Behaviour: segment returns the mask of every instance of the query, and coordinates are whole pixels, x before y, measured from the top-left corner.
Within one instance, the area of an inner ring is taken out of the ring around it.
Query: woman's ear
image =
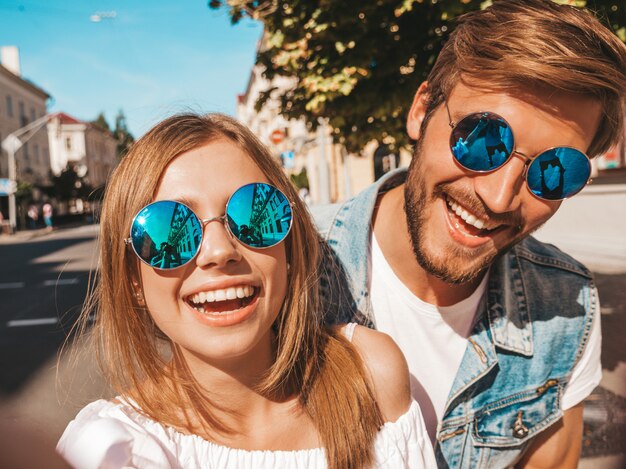
[[[407,133],[413,140],[417,140],[420,138],[421,126],[425,116],[429,99],[428,81],[422,82],[417,91],[407,117]]]

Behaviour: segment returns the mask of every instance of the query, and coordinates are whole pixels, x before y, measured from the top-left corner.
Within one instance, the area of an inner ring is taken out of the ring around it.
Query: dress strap
[[[347,324],[342,328],[342,331],[344,335],[348,340],[348,341],[352,342],[354,331],[358,323],[352,322]]]

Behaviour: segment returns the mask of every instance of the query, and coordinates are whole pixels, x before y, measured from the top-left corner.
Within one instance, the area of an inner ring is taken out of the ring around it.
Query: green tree
[[[103,112],[100,112],[96,118],[96,119],[91,122],[93,125],[107,132],[111,132],[110,126],[109,125]]]
[[[115,122],[115,127],[113,131],[113,134],[117,141],[117,152],[118,158],[122,158],[134,142],[134,138],[128,129],[126,119],[124,112],[120,109],[116,117]]]
[[[75,168],[69,162],[65,169],[58,175],[52,175],[52,187],[51,194],[59,200],[66,202],[72,199],[80,198],[85,199],[88,197],[91,191],[91,187],[85,183],[84,178],[79,176]]]
[[[333,129],[333,140],[344,144],[349,151],[360,151],[366,143],[374,139],[388,143],[391,149],[408,143],[405,130],[405,118],[418,85],[426,76],[450,31],[456,17],[468,11],[486,7],[492,1],[474,0],[380,0],[373,1],[293,0],[209,0],[209,8],[228,8],[232,23],[236,23],[246,16],[264,22],[264,43],[257,54],[257,62],[265,67],[264,75],[270,80],[277,76],[291,77],[294,81],[293,89],[278,91],[281,113],[288,118],[304,117],[313,129],[317,126],[318,118],[326,118]],[[626,3],[622,0],[557,0],[561,2],[590,8],[626,42]],[[261,95],[256,108],[263,106],[273,89]]]

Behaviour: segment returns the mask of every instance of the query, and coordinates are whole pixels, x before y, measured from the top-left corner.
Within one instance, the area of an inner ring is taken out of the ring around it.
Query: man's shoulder
[[[323,235],[327,234],[330,229],[337,214],[341,208],[346,202],[341,203],[314,205],[309,208],[309,209],[317,228],[319,232]]]
[[[588,268],[583,264],[568,254],[562,251],[557,247],[551,244],[542,242],[531,236],[529,236],[515,246],[512,252],[519,258],[525,259],[532,264],[539,266],[548,267],[590,278],[592,275]]]
[[[350,230],[365,228],[369,229],[370,222],[379,193],[404,182],[407,172],[406,168],[400,168],[387,174],[377,181],[368,186],[356,195],[343,202],[331,204],[317,205],[310,207],[310,211],[312,215],[319,232],[327,239],[332,229],[348,226]]]

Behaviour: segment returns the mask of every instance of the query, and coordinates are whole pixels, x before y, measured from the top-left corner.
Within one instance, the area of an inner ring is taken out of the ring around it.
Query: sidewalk
[[[594,272],[609,274],[626,273],[626,183],[625,184],[590,185],[579,194],[572,198],[564,201],[556,214],[542,227],[535,233],[536,239],[553,244],[583,263]]]
[[[55,227],[51,230],[47,228],[39,228],[32,230],[21,230],[12,235],[4,234],[0,234],[0,245],[5,244],[11,244],[27,242],[40,238],[53,235],[66,230],[76,228],[82,226],[90,226],[90,224],[83,222],[76,222],[74,223],[70,223]]]

